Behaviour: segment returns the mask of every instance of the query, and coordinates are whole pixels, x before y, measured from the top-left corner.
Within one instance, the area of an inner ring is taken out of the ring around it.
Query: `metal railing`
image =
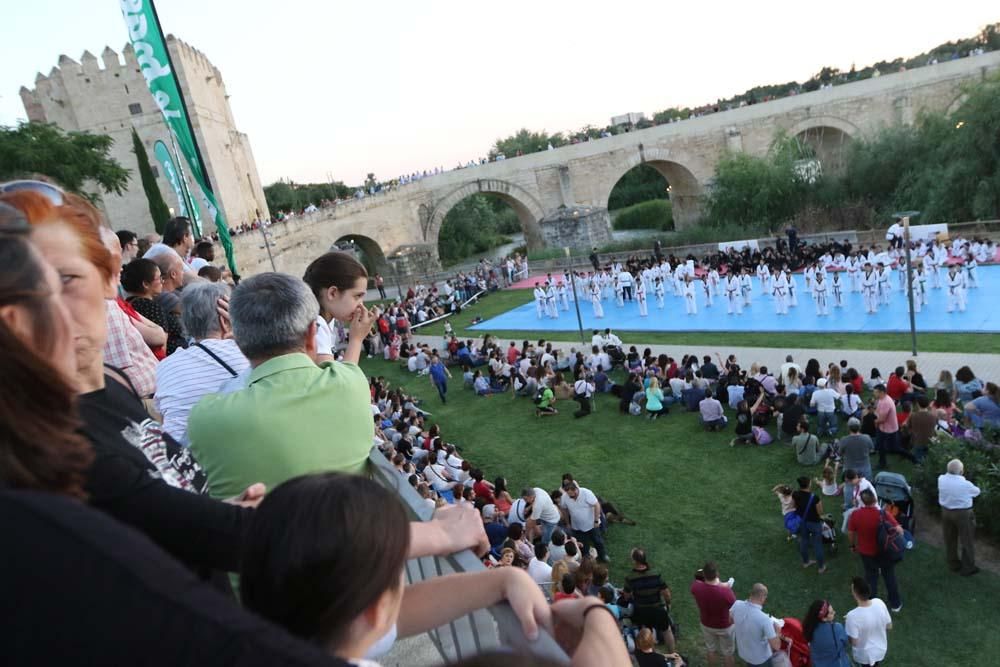
[[[569,664],[569,659],[551,636],[541,629],[537,640],[529,641],[522,632],[521,625],[508,604],[504,602],[469,614],[428,633],[443,662],[450,663],[489,651],[529,654],[561,664]],[[377,448],[373,448],[369,456],[373,478],[382,485],[395,492],[413,520],[427,521],[432,519],[434,511],[392,466]],[[410,560],[406,566],[407,584],[453,573],[478,572],[486,568],[470,549],[447,556],[426,557]]]

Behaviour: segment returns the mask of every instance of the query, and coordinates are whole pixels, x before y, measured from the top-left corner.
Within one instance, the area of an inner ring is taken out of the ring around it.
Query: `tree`
[[[171,218],[169,209],[163,198],[149,163],[148,156],[142,141],[133,126],[132,132],[133,152],[136,156],[139,174],[146,197],[151,217],[153,221],[155,230],[159,234],[163,233],[166,223]]]
[[[520,150],[521,154],[527,154],[546,150],[550,143],[554,148],[564,145],[568,142],[560,132],[550,135],[544,131],[533,132],[523,128],[515,134],[502,139],[497,139],[489,153],[492,158],[501,153],[508,158],[516,156]]]
[[[511,220],[518,220],[513,210],[506,204],[496,198],[481,194],[476,194],[463,199],[448,212],[443,221],[438,243],[439,257],[443,264],[448,265],[475,254],[487,251],[509,241],[508,237],[503,236],[503,231],[512,229]],[[520,229],[519,222],[516,229]]]
[[[645,201],[655,199],[668,199],[668,183],[661,173],[651,166],[646,164],[641,164],[633,168],[620,178],[613,188],[608,200],[608,210],[615,211]]]
[[[95,200],[97,195],[84,189],[88,181],[93,181],[106,193],[124,194],[131,172],[109,155],[113,140],[110,136],[78,132],[65,133],[54,124],[48,124],[27,122],[14,127],[0,126],[0,178],[7,179],[28,177],[39,174],[52,178],[63,188]]]

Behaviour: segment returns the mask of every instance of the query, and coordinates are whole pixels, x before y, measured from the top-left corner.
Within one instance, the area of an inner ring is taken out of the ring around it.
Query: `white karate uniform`
[[[978,286],[977,270],[978,264],[974,256],[965,262],[964,266],[966,277],[966,284],[967,288],[977,288]]]
[[[770,294],[770,271],[766,264],[757,264],[756,273],[761,285],[761,292],[764,296]]]
[[[862,272],[861,281],[861,287],[866,310],[869,314],[877,312],[878,302],[878,275],[874,270],[870,273]]]
[[[929,252],[923,256],[922,262],[925,275],[930,278],[933,288],[940,288],[940,277],[938,274],[936,264],[932,255]]]
[[[891,282],[891,277],[889,269],[885,268],[881,271],[876,270],[877,279],[878,283],[877,288],[877,292],[878,300],[880,305],[888,305],[891,291],[890,280]]]
[[[568,291],[565,283],[559,283],[557,287],[557,291],[559,299],[561,303],[561,307],[563,311],[569,311],[569,304]]]
[[[545,302],[546,298],[545,291],[542,287],[536,287],[533,292],[536,305],[536,313],[538,319],[542,319],[546,306]]]
[[[921,313],[923,301],[927,297],[924,293],[924,281],[918,273],[914,272],[912,282],[913,304],[913,309],[915,313]],[[909,301],[907,306],[909,308]]]
[[[726,281],[726,294],[728,302],[727,313],[731,315],[734,311],[738,314],[742,314],[743,308],[743,300],[741,294],[741,285],[739,277],[734,274],[730,274]]]
[[[590,298],[593,308],[595,318],[599,319],[604,317],[601,294],[601,288],[596,280],[591,282],[590,289]]]
[[[813,296],[816,306],[817,315],[824,316],[829,314],[828,311],[827,299],[828,295],[828,283],[824,280],[814,280],[813,289]]]
[[[948,299],[947,312],[952,313],[956,305],[960,312],[965,312],[966,307],[965,296],[965,282],[964,277],[961,272],[949,273],[946,279],[946,284],[948,291]]]
[[[647,294],[644,282],[641,280],[637,280],[635,288],[635,296],[638,304],[638,308],[640,316],[645,317],[648,315]]]
[[[664,300],[665,292],[663,284],[661,279],[654,282],[654,291],[657,302],[658,309],[663,309],[665,306]]]
[[[851,258],[849,257],[846,263],[849,280],[851,293],[860,291],[860,275],[863,268],[860,263],[860,260],[856,257]]]
[[[788,302],[790,306],[797,307],[798,303],[797,298],[797,286],[794,274],[788,273],[786,277],[788,285]]]
[[[919,282],[921,298],[923,305],[928,305],[928,278],[926,272],[922,271],[914,271],[914,278],[915,284]],[[914,292],[916,295],[916,286]]]
[[[804,270],[803,275],[804,275],[805,285],[804,289],[806,293],[811,293],[814,280],[815,273],[815,269],[811,266],[807,266]]]
[[[616,303],[617,307],[624,307],[624,287],[618,277],[613,278],[614,283],[614,287]]]
[[[843,291],[844,285],[842,279],[840,278],[841,272],[833,273],[833,278],[831,281],[830,286],[833,297],[835,307],[843,307]]]
[[[708,281],[712,290],[714,290],[715,294],[722,297],[723,291],[723,283],[717,270],[713,268],[708,272]]]
[[[783,315],[788,314],[788,281],[785,273],[779,273],[773,282],[773,293],[776,312],[779,315]]]
[[[706,307],[711,307],[713,304],[713,291],[710,284],[707,280],[702,280],[703,289],[705,294],[706,300]]]
[[[696,287],[695,282],[696,281],[692,280],[685,283],[684,288],[684,295],[686,311],[688,315],[697,315]]]
[[[747,307],[751,306],[752,286],[752,280],[749,274],[741,276],[740,281],[744,303]]]
[[[546,290],[545,294],[546,302],[546,310],[549,317],[553,319],[558,319],[559,317],[556,292],[554,287],[550,285]]]

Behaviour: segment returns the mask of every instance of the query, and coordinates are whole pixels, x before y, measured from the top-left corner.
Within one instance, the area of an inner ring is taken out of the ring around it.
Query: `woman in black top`
[[[177,348],[186,346],[182,328],[178,318],[173,312],[165,312],[155,300],[162,292],[162,282],[160,268],[150,260],[139,258],[124,266],[121,272],[120,282],[125,291],[131,295],[126,299],[136,311],[161,327],[168,335],[166,354],[172,354]]]
[[[798,532],[800,553],[804,569],[818,563],[820,573],[824,573],[826,569],[822,544],[822,521],[821,516],[823,511],[821,499],[811,492],[811,477],[802,475],[798,480],[799,489],[792,494],[795,505],[795,511],[802,521]],[[811,543],[816,560],[809,560],[809,549]]]
[[[144,532],[152,540],[197,571],[238,570],[239,554],[252,510],[207,497],[203,472],[188,452],[164,433],[159,423],[149,418],[135,392],[115,379],[106,380],[103,354],[107,333],[105,300],[115,297],[113,258],[98,236],[99,213],[83,200],[64,194],[71,203],[55,208],[44,196],[18,192],[41,199],[22,205],[31,228],[30,241],[46,261],[54,267],[62,282],[61,299],[65,304],[75,342],[75,384],[82,423],[81,432],[93,445],[94,459],[84,484],[91,505]],[[253,485],[242,501],[254,506],[264,494],[263,485]]]

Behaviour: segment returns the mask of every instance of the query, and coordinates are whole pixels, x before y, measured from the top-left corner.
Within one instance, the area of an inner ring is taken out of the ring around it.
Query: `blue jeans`
[[[861,555],[865,572],[865,579],[871,591],[871,598],[877,597],[878,580],[880,571],[885,582],[888,594],[890,608],[898,608],[901,604],[901,600],[894,571],[896,563],[890,560],[876,557]]]
[[[818,412],[818,430],[819,434],[824,434],[835,435],[838,428],[836,412]]]
[[[548,545],[551,541],[551,537],[558,524],[539,521],[538,523],[541,527],[541,542]]]
[[[822,544],[822,522],[803,522],[799,534],[799,548],[803,564],[809,561],[809,548],[811,543],[819,568],[824,566],[824,554]]]
[[[446,380],[439,382],[434,382],[435,386],[443,403],[446,402],[447,384]]]

